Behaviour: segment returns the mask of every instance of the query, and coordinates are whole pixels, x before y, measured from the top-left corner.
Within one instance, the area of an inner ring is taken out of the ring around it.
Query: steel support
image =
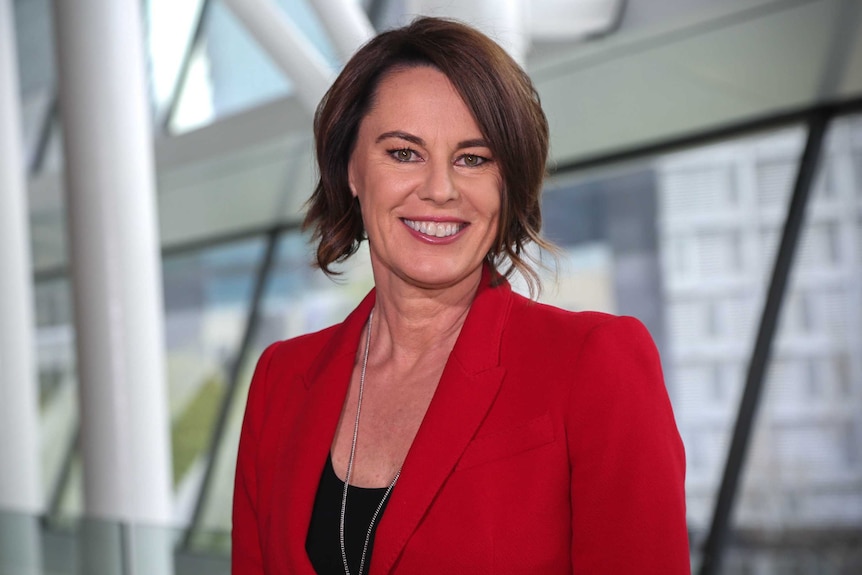
[[[715,575],[719,573],[721,561],[730,529],[730,521],[762,392],[766,372],[769,365],[771,349],[798,241],[802,231],[804,217],[826,130],[832,115],[825,110],[813,116],[809,122],[807,142],[801,159],[768,290],[750,363],[719,491],[716,499],[711,526],[704,547],[699,575]]]
[[[368,16],[359,3],[354,0],[313,0],[311,3],[327,31],[340,57],[346,62],[358,48],[373,37],[375,32]]]
[[[223,4],[227,6],[244,25],[281,70],[291,79],[298,98],[309,113],[313,113],[318,103],[334,79],[335,74],[319,52],[278,6],[271,0],[223,0]]]
[[[44,164],[51,138],[52,131],[56,119],[58,115],[58,99],[56,90],[53,90],[50,97],[50,101],[46,109],[40,125],[37,141],[34,152],[29,163],[28,173],[32,176],[37,175],[42,169]]]
[[[279,228],[274,228],[268,234],[267,244],[254,283],[252,296],[249,304],[247,317],[240,346],[228,373],[226,390],[209,444],[204,475],[190,522],[186,529],[182,543],[182,547],[187,549],[191,547],[193,536],[200,522],[209,493],[213,474],[227,428],[228,419],[236,398],[241,370],[248,358],[260,318],[260,310],[271,273],[275,265],[278,241],[281,236]]]

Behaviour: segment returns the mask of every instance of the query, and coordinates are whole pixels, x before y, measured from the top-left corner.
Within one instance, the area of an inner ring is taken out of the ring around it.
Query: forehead
[[[445,74],[433,67],[421,65],[407,68],[396,68],[386,73],[380,81],[375,91],[371,106],[361,122],[361,127],[383,124],[390,129],[410,130],[412,126],[426,130],[432,127],[470,133],[472,138],[481,136],[481,132],[475,119],[455,87]]]
[[[437,68],[429,64],[417,64],[413,65],[397,65],[384,72],[379,79],[375,92],[375,100],[383,93],[398,92],[415,88],[420,91],[431,89],[435,90],[440,89],[458,96],[457,90],[446,75]]]

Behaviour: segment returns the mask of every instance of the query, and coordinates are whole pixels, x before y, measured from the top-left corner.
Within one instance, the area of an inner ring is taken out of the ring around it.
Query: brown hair
[[[351,256],[365,237],[360,206],[348,187],[348,164],[362,119],[370,109],[381,78],[394,69],[416,66],[432,66],[446,75],[470,110],[500,167],[502,182],[500,219],[495,244],[485,259],[495,270],[508,258],[509,264],[503,275],[509,278],[516,268],[523,274],[532,294],[540,287],[538,273],[526,259],[533,259],[524,249],[529,242],[553,251],[552,246],[538,235],[541,227],[540,196],[548,152],[548,124],[535,89],[523,69],[498,45],[482,33],[464,24],[445,19],[421,17],[407,26],[382,33],[368,42],[353,56],[320,102],[314,118],[316,153],[320,176],[308,206],[302,229],[313,229],[312,240],[317,242],[317,265],[328,275],[337,275],[329,266]]]

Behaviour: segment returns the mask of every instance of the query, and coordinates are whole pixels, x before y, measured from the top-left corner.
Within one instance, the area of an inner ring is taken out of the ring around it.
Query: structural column
[[[351,58],[355,51],[374,36],[375,31],[360,3],[352,0],[315,0],[310,4],[320,18],[340,56],[345,62]]]
[[[139,0],[54,0],[54,13],[60,101],[64,138],[65,176],[81,412],[81,442],[84,464],[84,501],[87,518],[120,522],[153,534],[153,527],[170,525],[172,517],[172,483],[164,342],[164,315],[160,264],[151,119],[147,87]],[[169,546],[164,556],[149,554],[155,564],[146,573],[164,573],[170,569]]]
[[[275,64],[292,80],[298,98],[304,108],[311,114],[335,77],[335,73],[325,61],[319,52],[273,0],[223,0],[223,4],[229,8],[272,59]]]
[[[41,572],[39,545],[38,516],[43,511],[42,484],[40,469],[38,389],[35,365],[32,267],[27,203],[17,59],[12,0],[0,0],[0,469],[0,573],[11,572],[33,575]]]

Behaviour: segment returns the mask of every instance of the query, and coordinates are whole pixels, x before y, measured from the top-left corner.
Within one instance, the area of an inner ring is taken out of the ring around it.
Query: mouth
[[[417,232],[427,236],[439,238],[444,238],[453,236],[469,225],[463,222],[443,222],[427,221],[411,220],[402,218],[402,220],[408,227]]]

